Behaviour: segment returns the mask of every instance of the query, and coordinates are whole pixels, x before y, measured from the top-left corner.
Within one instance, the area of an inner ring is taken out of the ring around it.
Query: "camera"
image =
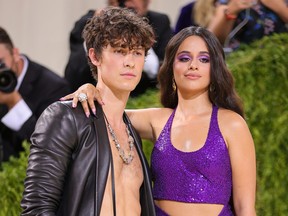
[[[14,72],[10,69],[6,67],[5,62],[4,64],[1,60],[0,63],[0,91],[3,92],[8,93],[13,92],[17,84],[17,78]]]

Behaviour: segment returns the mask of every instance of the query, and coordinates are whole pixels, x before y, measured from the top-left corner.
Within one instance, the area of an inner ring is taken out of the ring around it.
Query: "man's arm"
[[[73,152],[73,146],[76,142],[76,130],[73,117],[68,112],[66,107],[57,102],[47,108],[40,117],[35,130],[31,138],[31,148],[28,162],[27,175],[25,180],[23,197],[21,204],[23,211],[21,215],[25,216],[32,215],[55,215],[59,206],[65,181],[66,172]]]

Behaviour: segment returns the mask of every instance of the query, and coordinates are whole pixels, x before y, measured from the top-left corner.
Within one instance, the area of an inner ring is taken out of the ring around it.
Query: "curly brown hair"
[[[155,42],[155,35],[152,26],[149,24],[147,19],[138,15],[133,11],[129,9],[125,8],[114,7],[110,6],[100,11],[100,13],[91,18],[87,23],[83,31],[82,35],[84,39],[87,51],[88,50],[93,47],[96,57],[100,59],[102,54],[102,50],[109,45],[112,47],[118,47],[129,48],[130,50],[141,47],[145,49],[145,55],[147,55],[148,50],[152,47]],[[91,63],[89,56],[87,55],[89,64],[93,75],[97,81],[97,67]]]

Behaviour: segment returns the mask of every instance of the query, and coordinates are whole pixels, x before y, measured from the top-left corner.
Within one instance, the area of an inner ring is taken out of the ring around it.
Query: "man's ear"
[[[102,63],[101,62],[99,58],[98,59],[94,51],[94,48],[90,48],[88,52],[88,54],[92,64],[96,65],[94,66],[98,66]]]
[[[14,47],[12,51],[12,53],[14,60],[16,63],[21,59],[19,49],[15,47]]]

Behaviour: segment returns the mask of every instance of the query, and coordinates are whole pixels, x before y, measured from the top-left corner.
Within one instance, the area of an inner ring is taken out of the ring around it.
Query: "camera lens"
[[[17,78],[14,72],[9,69],[3,69],[5,70],[0,71],[0,91],[7,93],[13,92],[17,84]]]

